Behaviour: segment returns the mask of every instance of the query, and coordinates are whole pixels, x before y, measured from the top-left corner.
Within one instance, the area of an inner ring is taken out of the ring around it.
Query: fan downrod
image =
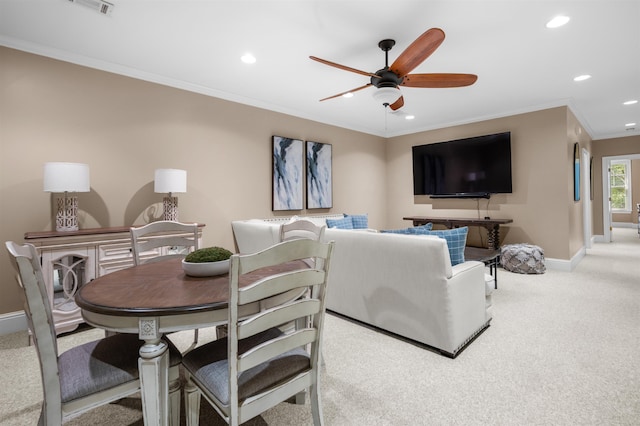
[[[387,87],[391,87],[395,88],[402,83],[403,79],[399,78],[396,74],[389,70],[388,61],[388,53],[395,44],[395,40],[389,39],[384,39],[378,43],[379,48],[385,52],[385,67],[375,73],[379,77],[371,77],[371,84],[378,88]]]

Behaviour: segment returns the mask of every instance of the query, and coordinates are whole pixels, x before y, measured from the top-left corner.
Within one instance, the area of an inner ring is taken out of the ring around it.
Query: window
[[[610,168],[610,185],[611,207],[613,212],[622,213],[631,213],[631,164],[630,160],[612,160]]]

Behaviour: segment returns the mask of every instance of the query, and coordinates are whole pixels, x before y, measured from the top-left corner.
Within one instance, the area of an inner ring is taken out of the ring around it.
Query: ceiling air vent
[[[101,0],[69,0],[70,2],[85,6],[105,15],[110,15],[114,7],[114,4]]]

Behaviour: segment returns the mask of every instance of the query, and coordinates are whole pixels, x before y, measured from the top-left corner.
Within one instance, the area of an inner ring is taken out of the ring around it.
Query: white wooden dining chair
[[[323,242],[326,225],[318,225],[311,221],[306,219],[297,219],[297,220],[287,223],[281,225],[279,234],[280,236],[280,242],[304,238]],[[304,261],[313,267],[318,259],[305,259]],[[299,323],[295,325],[300,328],[305,326]],[[303,397],[298,402],[303,403],[304,402]],[[268,304],[262,308],[264,309],[269,307]],[[300,293],[299,296],[301,296],[305,293]]]
[[[18,283],[25,294],[25,311],[39,360],[43,393],[43,402],[38,426],[62,425],[63,420],[94,408],[123,398],[140,391],[139,369],[138,368],[139,350],[143,343],[136,334],[118,334],[74,347],[59,355],[50,302],[45,287],[38,253],[32,244],[20,245],[9,241],[4,244],[15,261]],[[172,425],[179,425],[180,403],[180,381],[179,374],[181,354],[169,341],[169,361],[170,417]]]
[[[213,341],[195,349],[183,357],[183,365],[190,378],[185,390],[187,426],[198,426],[201,394],[229,425],[238,425],[297,394],[309,389],[314,426],[323,425],[323,420],[320,393],[320,365],[319,358],[324,320],[326,287],[333,242],[324,243],[306,239],[298,239],[281,243],[254,254],[232,256],[229,283],[229,334],[227,338]],[[243,274],[304,258],[322,258],[322,267],[309,267],[301,262],[300,268],[290,272],[268,274],[259,280],[238,286]],[[285,301],[266,310],[255,307],[257,302],[279,295],[296,288],[307,288],[311,290],[306,298]],[[289,329],[285,332],[279,327],[297,319],[311,317],[312,321],[303,329]]]
[[[131,242],[134,265],[156,262],[172,258],[184,258],[190,252],[199,249],[198,226],[197,222],[190,224],[173,221],[163,221],[152,222],[138,227],[130,227]],[[188,350],[196,346],[198,341],[198,329],[195,329],[192,344]]]

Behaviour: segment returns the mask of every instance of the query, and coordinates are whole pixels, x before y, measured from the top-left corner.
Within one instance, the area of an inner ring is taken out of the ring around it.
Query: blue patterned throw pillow
[[[352,223],[353,229],[368,229],[368,216],[367,214],[359,215],[352,215],[344,214],[345,218],[349,217],[352,219]]]
[[[433,224],[429,222],[429,223],[422,225],[413,227],[408,229],[411,234],[425,234],[430,231],[432,230],[432,228]]]
[[[468,231],[468,227],[463,227],[444,230],[439,230],[425,231],[423,235],[434,235],[446,240],[451,260],[451,264],[454,265],[465,262],[464,253]]]
[[[411,235],[422,234],[423,236],[426,232],[431,231],[433,224],[428,222],[427,224],[419,226],[412,227],[400,229],[388,230],[382,230],[379,232],[388,233],[406,234]]]
[[[326,219],[327,226],[328,228],[347,229],[354,229],[353,224],[351,217],[345,217],[341,219]]]

